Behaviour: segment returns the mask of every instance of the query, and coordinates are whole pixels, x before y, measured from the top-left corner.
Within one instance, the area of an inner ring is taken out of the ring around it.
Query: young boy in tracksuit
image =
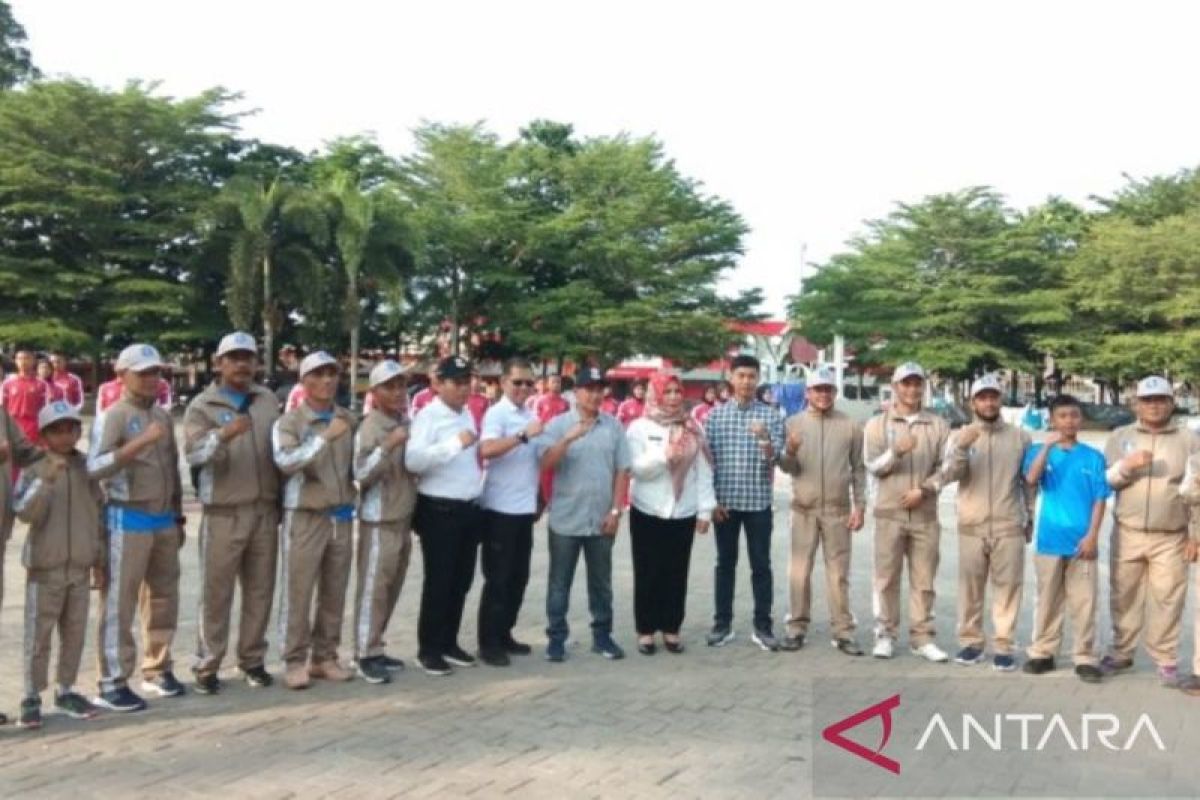
[[[275,463],[286,478],[283,499],[283,520],[280,536],[281,579],[278,616],[285,666],[284,685],[295,690],[307,688],[312,677],[336,681],[350,680],[354,674],[339,664],[337,655],[351,562],[355,495],[352,480],[354,416],[334,403],[339,375],[336,359],[320,350],[307,356],[300,365],[300,378],[305,390],[304,403],[280,417],[273,428],[272,447]],[[314,589],[318,595],[314,620],[312,613]]]
[[[96,419],[88,461],[89,477],[100,480],[106,494],[107,562],[108,579],[101,593],[101,613],[98,638],[100,690],[95,704],[114,711],[130,712],[145,709],[145,701],[127,686],[136,661],[136,646],[131,629],[135,612],[141,618],[144,653],[142,662],[143,690],[166,698],[182,695],[185,691],[172,672],[171,645],[177,627],[180,571],[179,552],[184,540],[179,463],[172,418],[156,401],[163,362],[154,347],[137,343],[123,350],[116,362],[124,388],[123,398]]]
[[[199,535],[200,585],[196,657],[193,666],[198,693],[214,694],[222,688],[218,673],[230,639],[230,619],[236,585],[241,587],[241,599],[236,661],[248,684],[256,689],[272,685],[273,679],[264,666],[277,559],[279,478],[272,456],[271,430],[279,415],[278,401],[270,390],[252,381],[257,367],[257,346],[251,335],[239,331],[223,337],[217,348],[217,367],[221,377],[190,402],[184,417],[187,464],[199,468],[198,497],[204,508]]]
[[[1077,677],[1086,682],[1098,682],[1104,677],[1098,665],[1094,646],[1098,579],[1097,558],[1099,530],[1107,499],[1112,493],[1105,479],[1105,459],[1101,453],[1076,439],[1083,418],[1079,401],[1068,395],[1059,395],[1049,405],[1052,433],[1027,451],[1024,470],[1028,487],[1043,494],[1037,523],[1036,552],[1033,560],[1037,582],[1037,601],[1033,639],[1023,671],[1037,676],[1056,669],[1055,657],[1063,639],[1064,616],[1069,616],[1073,632],[1073,660]]]
[[[404,465],[404,453],[409,431],[408,420],[404,417],[405,379],[403,368],[396,361],[386,360],[376,365],[368,376],[372,409],[362,421],[354,440],[354,475],[359,487],[359,533],[357,557],[358,581],[354,628],[357,673],[369,683],[390,683],[390,671],[403,669],[403,662],[386,654],[383,638],[403,585],[411,554],[411,523],[416,501],[416,482]]]
[[[1032,530],[1031,491],[1027,489],[1023,471],[1025,454],[1031,443],[1029,433],[1004,421],[1000,415],[1002,388],[996,377],[987,374],[974,382],[970,390],[975,421],[952,434],[943,464],[944,484],[958,482],[957,511],[959,551],[958,590],[958,634],[960,649],[954,660],[965,667],[984,661],[987,639],[984,630],[985,592],[990,582],[993,635],[993,668],[1004,673],[1015,669],[1015,632],[1023,590],[1025,547]]]
[[[81,659],[88,614],[90,586],[102,583],[103,537],[101,522],[102,495],[97,484],[88,477],[85,456],[75,448],[83,430],[78,412],[66,402],[54,401],[39,412],[39,433],[50,454],[22,472],[17,488],[16,515],[30,526],[22,559],[27,571],[24,652],[24,695],[19,722],[22,727],[36,728],[41,726],[41,693],[47,688],[52,635],[58,630],[60,644],[56,678],[55,707],[74,718],[89,719],[98,714],[95,706],[73,689]]]

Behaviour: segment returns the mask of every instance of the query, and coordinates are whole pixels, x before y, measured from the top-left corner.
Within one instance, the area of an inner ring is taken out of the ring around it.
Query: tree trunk
[[[263,360],[265,375],[268,381],[273,377],[274,367],[274,334],[272,314],[272,298],[271,291],[272,265],[270,255],[263,256]]]
[[[348,321],[350,346],[349,374],[349,407],[351,411],[357,411],[357,390],[358,360],[360,332],[359,310],[356,275],[352,273],[348,279],[347,290],[348,294],[347,301]]]

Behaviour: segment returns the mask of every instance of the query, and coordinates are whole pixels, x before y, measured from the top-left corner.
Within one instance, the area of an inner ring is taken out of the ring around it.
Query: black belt
[[[418,494],[418,500],[432,505],[454,510],[474,509],[477,510],[481,507],[478,499],[462,500],[461,499],[437,497],[423,494]]]

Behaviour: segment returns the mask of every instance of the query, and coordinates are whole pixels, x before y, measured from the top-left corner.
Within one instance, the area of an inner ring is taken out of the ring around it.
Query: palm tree
[[[393,192],[385,186],[365,191],[353,175],[345,171],[336,173],[329,181],[324,193],[330,208],[332,236],[337,258],[345,278],[345,293],[342,317],[344,329],[349,337],[350,359],[350,398],[351,410],[357,407],[356,385],[360,344],[362,309],[364,290],[375,291],[382,283],[394,289],[400,282],[404,265],[411,262],[408,246],[408,232],[403,208]]]
[[[218,196],[212,217],[216,225],[227,228],[232,238],[225,298],[231,325],[245,331],[253,327],[256,307],[261,300],[264,364],[268,378],[273,374],[275,334],[285,317],[276,304],[276,289],[280,280],[321,270],[319,250],[328,240],[328,225],[320,197],[311,190],[277,178],[265,185],[255,179],[236,177],[229,181]]]

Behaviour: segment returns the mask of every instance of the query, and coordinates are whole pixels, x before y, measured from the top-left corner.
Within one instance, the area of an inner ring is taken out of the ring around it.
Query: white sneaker
[[[872,652],[873,657],[883,659],[889,659],[893,658],[895,649],[894,642],[891,638],[885,637],[879,637],[875,642]]]
[[[915,647],[911,649],[912,654],[923,658],[934,663],[943,663],[949,660],[949,655],[933,642],[928,642],[918,648]]]

